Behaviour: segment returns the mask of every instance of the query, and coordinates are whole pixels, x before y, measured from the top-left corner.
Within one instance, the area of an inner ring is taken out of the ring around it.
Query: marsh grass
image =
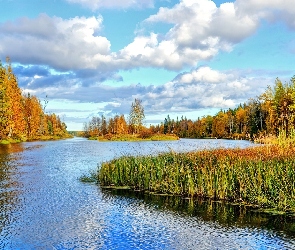
[[[97,178],[102,186],[117,187],[130,187],[131,189],[151,192],[153,193],[179,195],[186,197],[204,197],[216,200],[224,200],[246,204],[252,204],[264,208],[274,208],[282,211],[295,210],[295,148],[292,146],[265,145],[246,149],[226,149],[204,150],[187,153],[176,153],[172,152],[159,154],[158,156],[124,156],[102,164],[97,174]]]
[[[98,173],[96,171],[92,171],[87,175],[83,175],[80,177],[79,178],[80,181],[86,183],[97,183],[98,181]]]

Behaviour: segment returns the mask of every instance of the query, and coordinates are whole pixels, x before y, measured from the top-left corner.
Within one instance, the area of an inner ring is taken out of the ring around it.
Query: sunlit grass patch
[[[295,211],[295,157],[295,147],[281,147],[276,145],[268,146],[270,145],[243,149],[226,149],[204,150],[187,153],[173,153],[175,152],[164,153],[157,156],[125,156],[102,164],[98,174],[99,183],[103,186],[127,186],[137,190],[144,190],[155,193],[166,194],[181,195],[187,197],[204,197],[216,200],[225,200],[233,202],[240,202],[257,205],[266,208],[270,207],[285,211],[290,209]]]

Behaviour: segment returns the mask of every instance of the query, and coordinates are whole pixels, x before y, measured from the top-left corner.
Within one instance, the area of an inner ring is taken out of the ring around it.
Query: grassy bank
[[[139,134],[132,134],[114,135],[110,135],[108,134],[104,136],[95,137],[91,137],[87,139],[93,140],[104,141],[164,141],[177,140],[180,138],[175,135],[169,134],[155,134],[147,136],[146,137]]]
[[[17,143],[31,141],[39,141],[56,140],[60,140],[74,137],[70,134],[66,134],[62,136],[52,135],[54,136],[47,135],[39,136],[35,136],[31,138],[27,138],[25,137],[17,139],[11,138],[3,140],[0,140],[0,144],[6,144]]]
[[[128,187],[135,190],[144,190],[150,192],[166,194],[180,195],[188,197],[205,197],[217,200],[227,200],[233,202],[238,202],[255,205],[265,208],[274,208],[281,211],[295,211],[295,148],[291,146],[285,147],[275,145],[270,146],[263,146],[244,149],[226,149],[206,150],[190,153],[167,153],[156,156],[141,156],[139,157],[125,156],[102,164],[98,174],[98,178],[101,186],[118,187]]]

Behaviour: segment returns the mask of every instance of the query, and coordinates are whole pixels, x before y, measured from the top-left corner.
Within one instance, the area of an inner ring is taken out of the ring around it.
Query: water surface
[[[278,217],[271,217],[246,210],[242,207],[207,201],[180,199],[182,198],[143,195],[136,193],[126,193],[102,190],[97,185],[80,183],[78,178],[82,175],[96,169],[97,164],[123,155],[154,154],[170,150],[177,151],[189,151],[202,148],[227,147],[248,147],[252,143],[245,141],[215,140],[193,140],[185,139],[169,142],[105,142],[89,141],[79,138],[61,141],[33,142],[10,145],[0,145],[0,249],[290,249],[295,248],[295,225],[292,218]]]

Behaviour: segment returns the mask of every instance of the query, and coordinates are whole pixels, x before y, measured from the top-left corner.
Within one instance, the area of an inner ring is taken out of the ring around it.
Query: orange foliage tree
[[[50,115],[46,115],[42,106],[38,98],[29,94],[22,94],[22,90],[18,86],[17,78],[13,72],[9,57],[6,59],[7,65],[4,67],[0,61],[0,140],[13,139],[23,140],[30,139],[38,139],[42,136],[54,135],[63,136],[67,134],[66,125],[60,121],[59,117],[54,114]],[[53,126],[53,130],[50,130],[49,122],[51,122]]]

